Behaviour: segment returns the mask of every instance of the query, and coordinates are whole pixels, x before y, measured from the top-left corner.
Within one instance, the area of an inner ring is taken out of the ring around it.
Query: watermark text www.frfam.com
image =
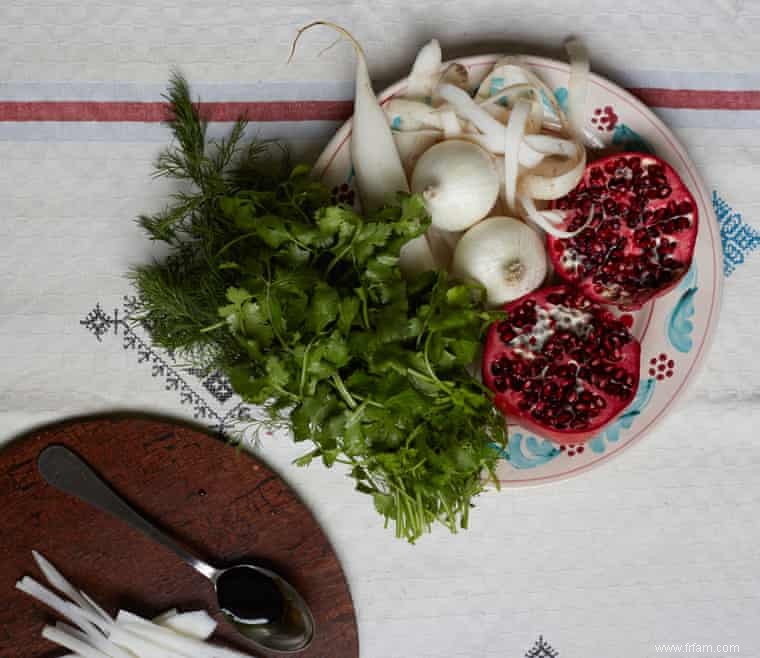
[[[709,644],[687,643],[664,643],[654,645],[655,652],[658,654],[692,654],[715,655],[740,655],[740,648],[738,644]]]

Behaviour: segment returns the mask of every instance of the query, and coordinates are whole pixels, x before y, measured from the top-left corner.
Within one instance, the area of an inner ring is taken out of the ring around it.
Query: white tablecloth
[[[664,652],[657,644],[683,644],[681,651],[717,656],[734,644],[733,655],[760,656],[760,528],[756,520],[760,493],[759,255],[760,195],[760,1],[708,0],[675,3],[669,0],[566,0],[437,2],[253,2],[206,0],[155,2],[5,0],[0,13],[0,443],[39,424],[77,414],[118,409],[153,410],[217,425],[232,405],[220,383],[177,371],[122,322],[131,287],[122,275],[132,265],[149,259],[153,249],[132,220],[138,213],[158,208],[168,187],[151,179],[151,162],[167,136],[164,128],[149,119],[173,65],[183,70],[205,101],[284,101],[271,120],[254,124],[263,136],[289,137],[297,154],[312,158],[337,126],[342,104],[324,103],[315,115],[297,100],[350,100],[354,57],[344,44],[316,59],[316,52],[333,40],[328,32],[309,34],[294,64],[284,63],[296,28],[316,18],[332,19],[351,29],[365,47],[377,86],[405,74],[419,45],[436,35],[448,56],[508,50],[560,56],[565,36],[581,35],[592,53],[594,69],[646,96],[684,143],[719,205],[726,258],[725,298],[718,335],[706,366],[686,399],[650,437],[600,469],[556,485],[482,495],[469,531],[453,537],[441,530],[410,547],[382,528],[370,502],[352,491],[349,479],[316,465],[304,471],[289,464],[299,452],[284,435],[265,439],[261,453],[307,500],[339,550],[355,598],[363,658],[514,658],[530,656],[645,658]]]

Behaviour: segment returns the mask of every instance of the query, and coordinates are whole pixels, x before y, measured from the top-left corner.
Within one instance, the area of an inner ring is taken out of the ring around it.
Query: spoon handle
[[[119,496],[91,469],[89,465],[69,449],[61,445],[52,445],[43,450],[38,458],[38,468],[42,476],[49,484],[66,493],[76,497],[105,512],[121,520],[172,551],[184,561],[209,579],[214,580],[217,575],[217,569],[190,554],[173,539],[149,522],[132,508],[126,501]]]

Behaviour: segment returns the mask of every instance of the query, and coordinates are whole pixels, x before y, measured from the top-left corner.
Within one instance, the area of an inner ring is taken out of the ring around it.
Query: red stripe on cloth
[[[628,90],[649,106],[655,107],[681,109],[747,110],[760,110],[760,91],[717,90],[672,89],[660,88],[632,88]]]
[[[167,104],[158,102],[104,102],[82,101],[0,101],[0,122],[26,122],[39,121],[62,122],[143,122],[150,123],[164,121],[169,117]],[[353,110],[353,101],[276,101],[272,102],[208,102],[199,104],[201,115],[209,121],[224,122],[235,121],[240,118],[246,118],[251,121],[341,121],[350,117]]]
[[[169,118],[166,103],[117,101],[111,102],[85,101],[0,101],[0,122],[27,122],[38,121],[61,122],[137,122],[154,123]],[[252,121],[342,121],[350,117],[353,109],[353,101],[272,101],[268,102],[210,102],[200,103],[201,115],[209,121],[225,122],[234,121],[242,117]],[[705,90],[652,88],[631,88],[631,92],[646,104],[653,107],[680,109],[746,110],[760,110],[760,91]]]

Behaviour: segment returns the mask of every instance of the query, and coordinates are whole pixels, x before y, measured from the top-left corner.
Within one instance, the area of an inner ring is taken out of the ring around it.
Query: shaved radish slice
[[[442,84],[437,87],[437,92],[441,98],[451,104],[459,116],[469,120],[480,130],[484,133],[489,133],[502,134],[504,126],[476,103],[467,92],[453,85],[447,84]]]
[[[430,129],[442,129],[440,112],[424,102],[402,98],[393,98],[385,105],[384,110],[394,131],[399,131]]]
[[[523,176],[520,182],[520,193],[533,199],[550,200],[561,198],[575,188],[583,176],[586,164],[586,150],[581,147],[579,155],[574,161],[557,161],[553,159],[543,161],[534,171]]]
[[[568,86],[568,119],[572,130],[578,140],[584,140],[584,125],[585,107],[590,69],[590,63],[587,51],[581,42],[576,39],[568,39],[565,44],[566,51],[570,62],[570,72]]]
[[[407,81],[406,97],[427,97],[431,96],[440,76],[442,64],[442,56],[440,44],[436,39],[433,39],[421,48],[416,58]]]
[[[530,197],[524,196],[520,196],[519,201],[529,219],[546,232],[555,237],[562,238],[570,238],[582,232],[589,224],[593,218],[594,207],[591,208],[588,218],[580,228],[574,231],[567,231],[557,228],[553,222],[546,220],[545,211],[539,211]]]
[[[469,77],[467,68],[463,65],[454,61],[446,67],[440,77],[438,84],[444,83],[453,85],[463,89],[467,89]]]
[[[97,632],[91,622],[89,622],[85,616],[84,612],[62,599],[43,585],[39,583],[31,577],[26,576],[16,583],[16,588],[34,598],[48,607],[54,610],[66,619],[70,621],[86,632]]]
[[[519,160],[518,155],[525,130],[526,123],[530,109],[530,103],[521,100],[516,102],[504,133],[504,166],[505,198],[508,209],[513,210],[516,206],[515,202],[516,198],[517,182],[519,167]]]
[[[440,121],[444,136],[445,139],[449,139],[456,138],[462,135],[463,131],[461,124],[455,112],[450,110],[440,112]]]

